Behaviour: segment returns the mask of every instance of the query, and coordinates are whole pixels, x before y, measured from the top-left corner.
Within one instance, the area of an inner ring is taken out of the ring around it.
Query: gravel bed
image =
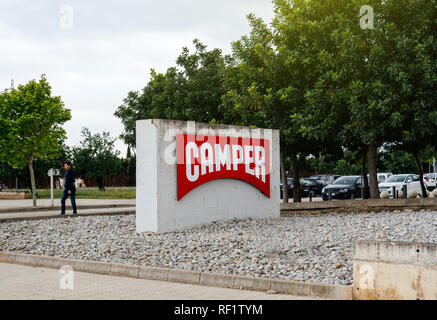
[[[0,224],[0,250],[4,251],[53,256],[68,258],[132,264],[261,277],[346,285],[352,284],[352,269],[353,243],[357,240],[377,240],[423,242],[437,243],[437,211],[423,210],[419,212],[408,211],[371,213],[334,213],[315,215],[297,215],[272,219],[253,219],[218,222],[180,232],[161,234],[136,234],[135,229],[135,215],[109,216],[91,216],[71,218],[19,221]]]

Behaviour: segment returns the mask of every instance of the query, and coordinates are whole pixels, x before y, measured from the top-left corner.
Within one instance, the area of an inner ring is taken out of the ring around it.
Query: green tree
[[[437,29],[437,12],[436,1],[417,0],[413,1],[399,0],[401,1],[389,1],[386,5],[387,16],[386,23],[390,26],[386,29],[393,47],[393,52],[397,58],[394,62],[389,63],[390,76],[389,80],[396,90],[399,108],[398,112],[405,118],[404,129],[402,133],[394,143],[394,149],[401,149],[410,153],[415,159],[420,178],[422,193],[422,197],[427,197],[427,193],[423,178],[423,165],[420,155],[431,146],[437,145],[437,44],[434,33]]]
[[[114,115],[121,119],[125,131],[120,137],[131,147],[135,148],[135,124],[137,120],[153,118],[179,120],[189,120],[201,122],[222,122],[223,117],[218,108],[221,102],[221,96],[225,93],[224,76],[226,62],[219,49],[208,51],[205,46],[198,40],[194,40],[195,52],[191,54],[185,46],[176,61],[177,66],[169,68],[164,75],[152,69],[150,75],[150,80],[141,92],[129,92],[122,105],[118,107]]]
[[[401,150],[391,149],[387,149],[381,153],[381,166],[385,171],[390,172],[394,174],[411,173],[415,172],[417,168],[417,165],[413,156],[405,151]]]
[[[323,70],[323,75],[318,77],[316,85],[308,88],[308,97],[312,102],[314,112],[307,112],[310,129],[314,128],[317,136],[320,126],[313,126],[319,120],[322,126],[326,124],[325,119],[331,119],[332,110],[344,115],[339,123],[337,136],[343,146],[361,151],[363,156],[367,150],[370,175],[371,198],[379,198],[377,183],[377,151],[384,144],[404,140],[406,132],[416,132],[411,135],[423,141],[422,147],[429,144],[424,134],[411,128],[413,118],[431,128],[435,128],[433,121],[436,95],[435,50],[435,1],[419,0],[389,0],[385,1],[373,0],[350,0],[346,1],[330,0],[313,0],[311,1],[294,1],[298,6],[303,5],[301,12],[320,12],[320,18],[313,20],[313,14],[308,14],[310,23],[314,23],[316,29],[321,21],[321,27],[327,40],[320,41],[318,58],[314,60],[313,68]],[[358,13],[363,5],[371,5],[375,14],[374,28],[362,30],[360,26]],[[332,133],[332,127],[328,127],[327,133]],[[334,46],[329,45],[333,39]],[[309,47],[315,47],[310,42]],[[316,121],[311,121],[314,116]]]
[[[300,51],[300,42],[287,41],[288,34],[282,33],[285,19],[293,20],[293,10],[281,11],[282,5],[287,6],[283,2],[275,1],[276,9],[276,15],[271,28],[266,25],[263,20],[252,15],[248,16],[251,29],[250,33],[233,43],[233,59],[227,72],[227,86],[229,90],[223,99],[222,108],[226,121],[248,126],[255,126],[280,130],[281,152],[281,168],[283,185],[286,185],[285,165],[284,161],[286,157],[290,155],[291,169],[295,183],[293,190],[293,198],[295,202],[301,201],[299,184],[300,172],[300,164],[307,155],[317,153],[320,149],[320,145],[316,144],[313,138],[305,134],[307,130],[304,119],[306,103],[305,94],[307,88],[313,84],[315,77],[315,73],[309,66],[307,56]],[[288,200],[284,191],[284,201]],[[296,25],[289,24],[290,28]]]
[[[33,198],[33,206],[36,207],[36,194],[35,177],[33,165],[34,161],[40,159],[53,159],[59,156],[62,146],[57,142],[65,138],[65,131],[61,126],[67,121],[71,119],[70,110],[65,108],[59,96],[52,97],[51,92],[51,88],[45,76],[46,75],[42,75],[39,81],[32,80],[25,85],[21,85],[16,89],[7,91],[0,95],[0,161],[8,163],[12,167],[18,169],[28,166],[30,174]]]
[[[118,157],[120,152],[114,149],[114,144],[117,138],[111,138],[109,132],[105,132],[92,134],[89,129],[84,127],[81,132],[83,139],[79,145],[72,148],[72,161],[78,175],[84,178],[97,178],[99,190],[103,191],[105,190],[104,181],[105,176],[110,175],[115,176],[121,171],[122,163]]]

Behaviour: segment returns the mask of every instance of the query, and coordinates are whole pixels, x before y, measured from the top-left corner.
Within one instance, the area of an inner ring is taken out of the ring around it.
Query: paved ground
[[[51,199],[38,199],[37,204],[38,208],[43,210],[32,211],[32,199],[0,199],[0,219],[3,220],[19,218],[29,218],[53,216],[59,215],[60,211],[60,199],[54,199],[54,208],[50,208],[51,204]],[[76,199],[79,215],[84,214],[99,214],[122,213],[128,212],[135,213],[135,199]],[[70,200],[67,198],[66,205],[66,214],[68,215],[72,214],[72,210]],[[121,205],[126,206],[119,208],[104,208],[110,205]],[[81,206],[93,206],[96,208],[81,209]],[[313,198],[312,201],[322,201],[322,198]],[[309,198],[303,198],[302,201],[305,202],[309,201]],[[293,202],[291,198],[288,202]],[[7,211],[11,209],[11,213]],[[24,210],[19,211],[20,208]]]
[[[135,205],[135,199],[83,199],[77,198],[76,202],[78,206],[83,205],[103,205],[122,204],[126,204]],[[0,209],[12,208],[21,207],[25,207],[32,208],[32,199],[0,199]],[[37,202],[38,207],[47,207],[51,205],[51,199],[38,199]],[[54,206],[60,206],[60,199],[54,199]],[[321,197],[315,197],[311,199],[314,202],[319,201],[323,201]],[[303,202],[309,202],[309,198],[307,197],[302,199]],[[68,208],[70,205],[70,201],[71,200],[67,199],[66,203]],[[293,202],[293,198],[289,198],[289,203]],[[284,201],[280,200],[281,204]]]
[[[103,205],[124,204],[128,204],[135,205],[135,199],[81,199],[79,198],[75,200],[78,207],[88,205]],[[20,208],[25,207],[32,208],[32,199],[0,199],[0,209],[15,208]],[[37,207],[47,207],[51,205],[51,199],[37,199]],[[60,199],[54,199],[54,206],[60,206]],[[66,202],[67,208],[71,207],[69,198]]]
[[[265,300],[312,300],[316,298],[276,294],[269,294],[262,292],[210,287],[205,286],[120,277],[77,272],[73,273],[73,289],[68,289],[68,283],[69,273],[60,274],[60,270],[44,268],[37,268],[20,265],[0,263],[0,300],[31,299],[54,300],[97,299],[101,300],[110,299],[120,300],[125,299],[148,300]],[[65,288],[61,290],[61,284]]]
[[[0,213],[0,220],[19,219],[35,218],[44,217],[59,216],[60,212],[60,208],[55,210],[33,211],[24,212],[4,213]],[[86,215],[117,214],[122,214],[126,213],[135,214],[135,207],[128,207],[126,208],[106,208],[98,209],[100,208],[94,209],[82,209],[78,208],[78,215]],[[67,207],[66,213],[65,217],[72,215],[72,209]]]
[[[51,203],[51,199],[38,199],[37,203],[39,211],[32,211],[32,199],[17,200],[3,199],[0,202],[0,220],[3,220],[19,218],[29,218],[53,216],[59,215],[60,211],[60,199],[54,199],[54,208],[50,207]],[[118,200],[108,199],[77,199],[76,202],[79,215],[88,214],[100,214],[123,213],[128,212],[134,214],[135,212],[135,199],[122,199]],[[72,215],[72,210],[70,200],[67,198],[66,207],[66,215]],[[107,207],[113,205],[122,206],[124,207],[109,208]],[[95,208],[80,209],[82,208],[87,206],[91,206]]]

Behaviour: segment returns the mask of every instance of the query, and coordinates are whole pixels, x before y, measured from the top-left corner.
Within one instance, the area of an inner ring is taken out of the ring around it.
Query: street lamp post
[[[50,180],[51,198],[51,207],[54,207],[54,185],[53,181],[54,179],[53,177],[60,174],[60,170],[58,169],[49,169],[48,174],[49,178],[50,176]]]

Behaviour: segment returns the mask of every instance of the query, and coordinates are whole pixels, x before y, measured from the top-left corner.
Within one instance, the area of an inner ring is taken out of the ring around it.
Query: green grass
[[[76,198],[89,199],[135,199],[136,195],[136,187],[105,187],[106,191],[101,191],[97,188],[77,188],[76,194]],[[43,199],[50,199],[51,196],[50,189],[37,189],[38,198]],[[54,189],[54,198],[62,198],[63,189]],[[28,190],[30,198],[32,197]]]

